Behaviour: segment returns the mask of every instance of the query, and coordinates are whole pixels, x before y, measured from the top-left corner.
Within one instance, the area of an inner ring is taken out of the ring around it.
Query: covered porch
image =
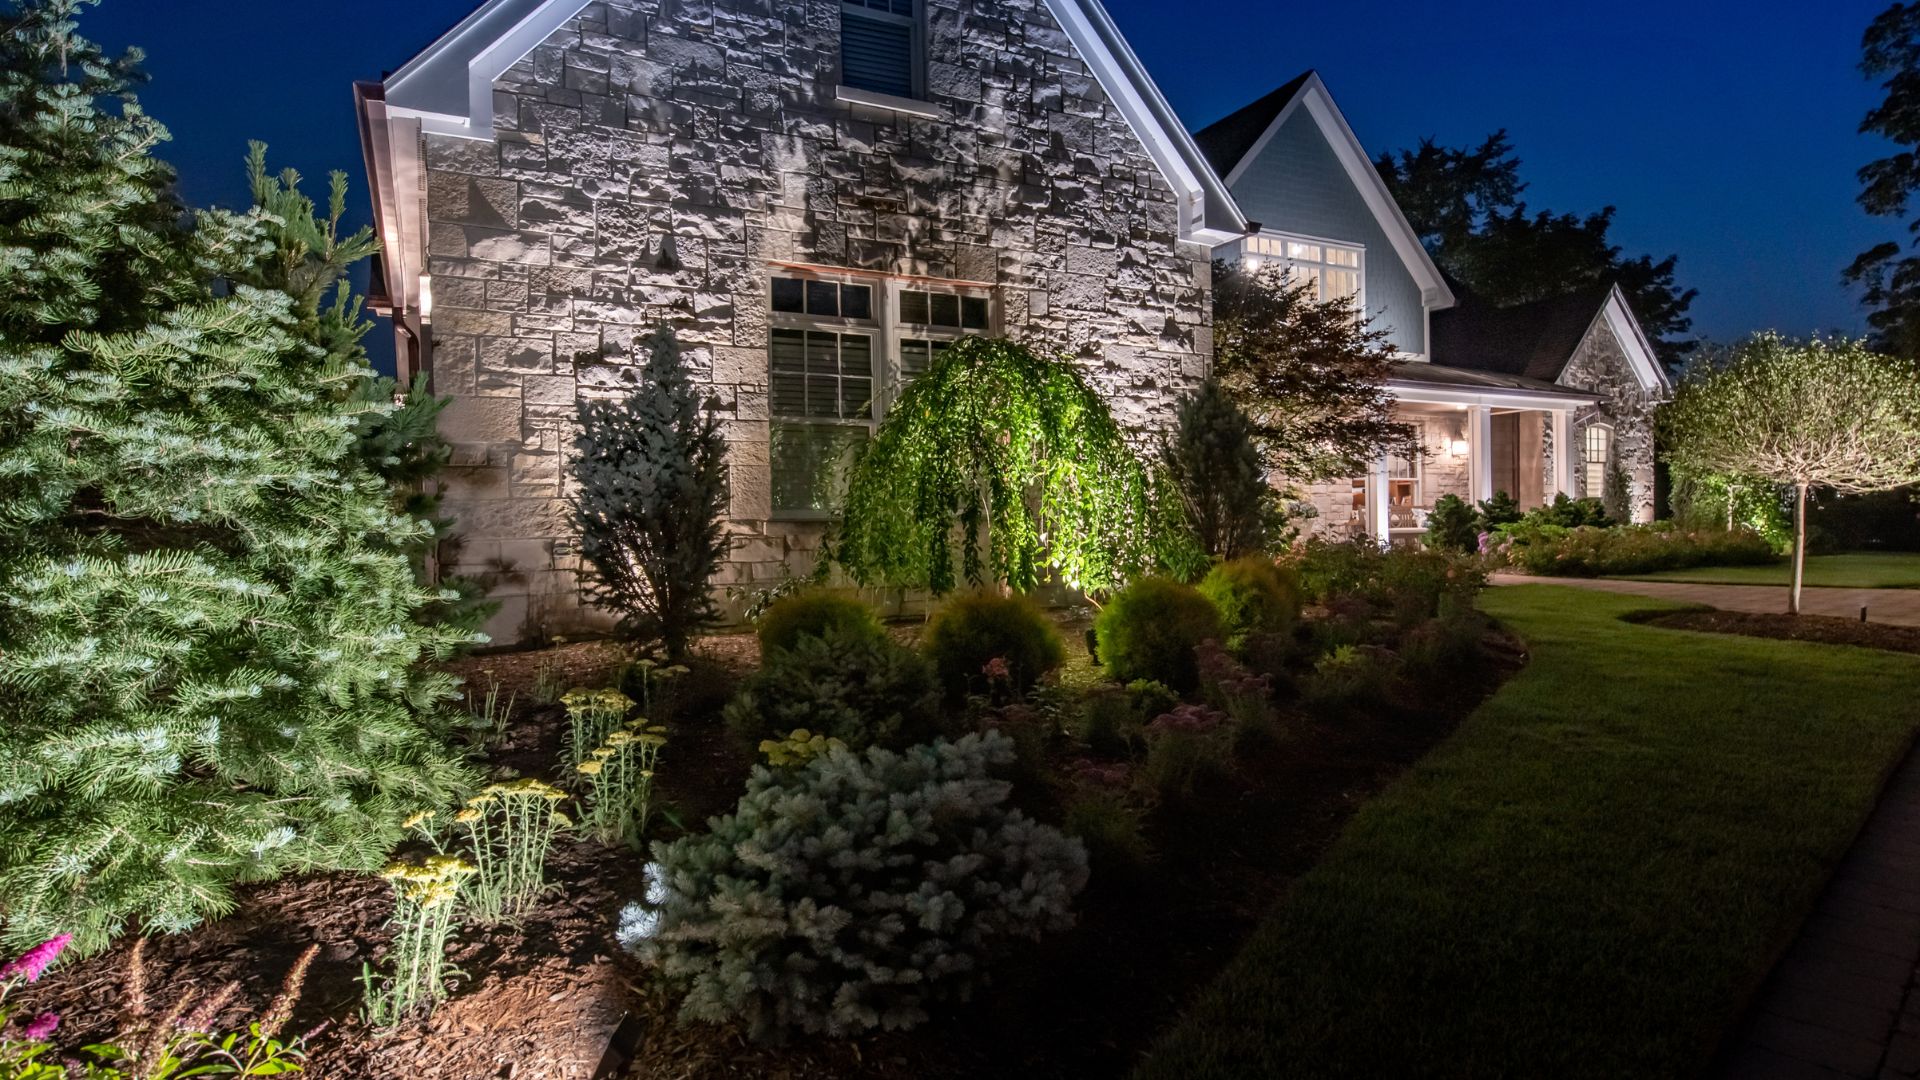
[[[1370,537],[1391,544],[1414,543],[1426,532],[1430,513],[1441,496],[1454,495],[1474,506],[1501,491],[1513,496],[1523,510],[1543,505],[1560,493],[1578,494],[1579,455],[1555,452],[1555,448],[1572,446],[1576,414],[1595,405],[1598,396],[1530,379],[1411,362],[1388,384],[1397,402],[1395,417],[1416,428],[1419,454],[1385,456],[1374,462],[1367,474],[1331,486],[1331,491],[1315,492],[1324,531],[1338,538]]]

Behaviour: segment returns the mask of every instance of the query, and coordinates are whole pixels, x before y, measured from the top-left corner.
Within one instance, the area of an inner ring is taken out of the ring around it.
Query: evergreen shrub
[[[1003,677],[1017,693],[1025,693],[1065,660],[1065,646],[1053,622],[1034,600],[1022,594],[1005,595],[989,590],[977,590],[949,598],[929,622],[922,644],[948,694],[957,697],[988,682],[987,666],[997,660],[1004,669]]]
[[[871,608],[856,598],[822,588],[809,588],[776,600],[755,623],[763,658],[775,652],[791,649],[802,636],[823,637],[832,629],[849,636],[876,638],[885,636],[885,630]]]
[[[731,544],[722,525],[729,497],[725,442],[714,402],[698,393],[671,328],[663,325],[648,340],[648,356],[629,392],[618,398],[583,401],[572,469],[577,485],[572,502],[583,564],[581,579],[588,597],[620,615],[619,630],[634,641],[661,641],[670,659],[684,658],[691,636],[719,620],[710,585]]]
[[[1073,902],[1089,875],[1084,845],[1007,807],[1011,785],[994,775],[1014,760],[1013,743],[998,732],[985,732],[899,751],[832,749],[796,768],[756,767],[735,810],[712,821],[710,832],[656,845],[653,895],[623,914],[622,940],[684,994],[680,1013],[688,1020],[741,1023],[758,1039],[794,1031],[842,1036],[915,1027],[944,1003],[966,1000],[982,982],[997,948],[1070,928]]]
[[[901,746],[931,737],[940,725],[939,698],[933,669],[920,655],[888,638],[834,628],[823,636],[797,635],[791,647],[766,655],[760,669],[747,679],[723,713],[728,728],[751,748],[764,739],[784,739],[798,728],[839,740],[856,750],[874,745]]]
[[[1453,494],[1445,494],[1438,497],[1428,518],[1425,542],[1429,548],[1448,552],[1473,553],[1479,550],[1479,538],[1483,530],[1484,520],[1466,501]]]
[[[0,941],[23,947],[69,932],[84,954],[137,925],[147,933],[181,931],[233,907],[233,885],[299,870],[377,868],[411,812],[447,803],[473,779],[450,744],[458,687],[436,664],[476,640],[448,611],[458,594],[420,584],[413,560],[436,531],[388,482],[385,465],[432,468],[434,453],[414,461],[399,431],[383,425],[395,402],[364,393],[377,378],[359,342],[369,326],[342,279],[376,245],[369,231],[342,234],[347,181],[337,173],[324,208],[299,192],[297,175],[267,173],[262,146],[248,160],[255,205],[243,212],[187,212],[174,197],[174,175],[152,152],[168,134],[132,100],[133,66],[77,36],[74,3],[29,0],[0,10],[0,163],[0,656]]]
[[[1249,556],[1216,565],[1199,584],[1198,589],[1218,610],[1226,636],[1225,645],[1237,651],[1255,634],[1284,634],[1291,631],[1300,614],[1302,597],[1297,573],[1290,564],[1278,564],[1264,556]]]
[[[1160,445],[1159,466],[1184,508],[1201,551],[1209,557],[1229,559],[1258,553],[1266,546],[1269,521],[1274,515],[1279,496],[1267,480],[1255,442],[1255,425],[1217,381],[1208,377],[1194,393],[1180,401],[1174,433]]]
[[[1166,578],[1150,577],[1139,580],[1114,596],[1096,619],[1095,628],[1099,656],[1108,673],[1119,682],[1146,679],[1161,682],[1178,691],[1189,692],[1198,685],[1198,673],[1194,650],[1201,641],[1222,639],[1224,633],[1218,608],[1195,588]]]

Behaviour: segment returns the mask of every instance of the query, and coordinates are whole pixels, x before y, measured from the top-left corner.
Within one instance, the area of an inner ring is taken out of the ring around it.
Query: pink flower
[[[1005,657],[996,657],[989,660],[982,668],[983,673],[990,681],[1003,681],[1010,678],[1010,669]]]
[[[51,1012],[43,1012],[27,1025],[24,1032],[25,1038],[29,1041],[38,1042],[45,1041],[57,1028],[59,1024],[59,1015]]]
[[[35,982],[73,940],[73,934],[61,934],[37,946],[12,962],[0,967],[0,980],[21,976],[28,983]]]

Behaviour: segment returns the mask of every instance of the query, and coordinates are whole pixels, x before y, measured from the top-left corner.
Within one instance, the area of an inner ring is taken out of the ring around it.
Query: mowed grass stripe
[[[1797,927],[1920,724],[1920,658],[1868,650],[1666,630],[1622,621],[1619,616],[1663,606],[1647,599],[1542,585],[1493,589],[1482,605],[1528,643],[1532,661],[1437,750],[1358,813],[1339,841],[1161,1043],[1139,1074],[1147,1078],[1378,1076],[1467,1077],[1674,1077],[1695,1075]]]

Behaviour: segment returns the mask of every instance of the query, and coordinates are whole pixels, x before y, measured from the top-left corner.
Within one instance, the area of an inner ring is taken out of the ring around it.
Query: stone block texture
[[[1603,398],[1597,406],[1579,410],[1570,417],[1571,452],[1579,455],[1588,425],[1599,423],[1611,425],[1613,432],[1613,458],[1616,465],[1628,474],[1633,522],[1651,522],[1655,513],[1655,478],[1654,413],[1659,399],[1641,385],[1622,346],[1604,319],[1595,320],[1557,381],[1566,386],[1599,394]],[[1585,490],[1585,477],[1576,457],[1575,484],[1577,496],[1600,498],[1603,492]]]
[[[1208,251],[1178,239],[1175,195],[1041,0],[930,0],[926,14],[927,117],[838,102],[839,0],[608,0],[591,4],[495,83],[496,138],[487,141],[425,136],[427,241],[436,300],[430,365],[435,391],[455,397],[446,431],[456,448],[443,499],[465,542],[451,569],[495,573],[505,608],[488,631],[500,642],[605,625],[579,601],[566,501],[578,401],[621,386],[637,340],[665,321],[677,329],[685,354],[723,408],[730,440],[734,553],[716,587],[765,585],[811,569],[824,526],[771,519],[767,418],[768,266],[780,262],[987,282],[996,286],[997,324],[1006,336],[1073,359],[1127,428],[1144,438],[1170,424],[1174,400],[1210,366]]]

